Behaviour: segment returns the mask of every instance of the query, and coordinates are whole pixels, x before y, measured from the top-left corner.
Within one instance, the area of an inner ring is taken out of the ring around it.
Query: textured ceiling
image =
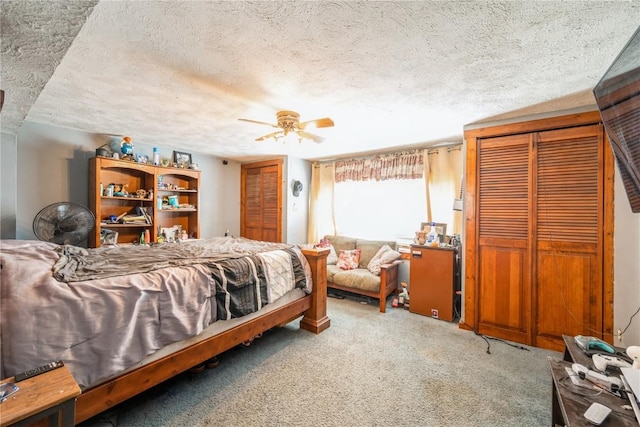
[[[464,124],[499,118],[593,105],[592,89],[640,24],[640,1],[507,1],[338,2],[152,1],[49,2],[1,1],[2,12],[2,88],[7,92],[1,118],[3,132],[17,133],[23,119],[97,133],[132,136],[135,141],[242,160],[278,153],[310,159],[461,140]],[[270,127],[238,121],[241,117],[275,124],[275,112],[285,109],[299,111],[302,121],[329,116],[337,126],[317,131],[327,142],[254,142],[255,138],[273,131]]]

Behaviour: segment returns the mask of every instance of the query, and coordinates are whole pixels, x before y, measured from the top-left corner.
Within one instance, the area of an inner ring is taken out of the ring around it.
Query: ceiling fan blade
[[[256,141],[262,141],[271,138],[277,139],[278,137],[283,136],[283,132],[281,131],[277,132],[276,132],[262,136],[256,139]]]
[[[304,122],[298,124],[299,129],[303,130],[308,126],[318,128],[333,127],[334,123],[332,119],[328,118],[322,118],[318,119],[312,120]]]
[[[238,120],[256,124],[260,124],[265,125],[272,127],[278,128],[279,126],[276,124],[269,123],[258,121],[248,119],[244,119],[240,118]]]
[[[321,143],[325,140],[324,138],[301,130],[300,130],[295,133],[297,133],[299,137],[312,140],[317,143]]]

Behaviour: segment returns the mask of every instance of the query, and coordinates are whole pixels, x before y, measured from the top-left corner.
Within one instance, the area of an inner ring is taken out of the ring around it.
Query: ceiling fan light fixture
[[[313,128],[321,128],[334,126],[333,120],[329,118],[322,118],[300,123],[299,119],[300,115],[296,112],[288,110],[283,110],[276,113],[277,120],[277,124],[273,124],[264,122],[246,119],[239,119],[237,120],[258,124],[266,125],[271,127],[280,128],[281,130],[270,134],[264,135],[256,139],[256,141],[262,141],[266,139],[273,138],[275,142],[282,138],[284,143],[297,139],[299,143],[302,143],[302,139],[308,139],[318,143],[324,142],[324,138],[306,131],[306,127]]]
[[[298,113],[291,111],[285,110],[277,113],[278,125],[280,127],[285,131],[285,137],[287,133],[291,131],[295,131],[298,127],[299,121],[299,117],[300,117]]]

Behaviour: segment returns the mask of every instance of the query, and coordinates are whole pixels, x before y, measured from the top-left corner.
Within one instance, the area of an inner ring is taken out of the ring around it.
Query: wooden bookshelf
[[[189,237],[200,238],[199,213],[199,197],[200,171],[178,168],[158,167],[151,165],[102,157],[93,157],[89,163],[89,207],[96,216],[96,225],[89,239],[89,247],[101,247],[101,234],[107,229],[118,233],[117,243],[138,243],[142,234],[148,229],[151,242],[157,241],[160,228],[168,228],[179,226],[188,233]],[[122,223],[123,215],[141,215],[142,209],[149,214],[149,220],[135,223]],[[113,195],[107,194],[110,183],[116,191]],[[169,196],[173,196],[174,205],[168,204]],[[137,194],[141,189],[146,193],[141,196]],[[114,223],[109,219],[114,217],[119,219]]]

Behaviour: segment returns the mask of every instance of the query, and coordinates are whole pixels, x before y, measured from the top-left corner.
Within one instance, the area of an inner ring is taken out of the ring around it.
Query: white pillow
[[[367,265],[367,269],[374,275],[379,276],[381,271],[381,266],[392,262],[400,258],[401,254],[393,249],[388,245],[384,244],[379,250],[376,254]]]
[[[334,265],[338,263],[339,258],[333,245],[329,245],[330,252],[327,258],[327,265]]]

